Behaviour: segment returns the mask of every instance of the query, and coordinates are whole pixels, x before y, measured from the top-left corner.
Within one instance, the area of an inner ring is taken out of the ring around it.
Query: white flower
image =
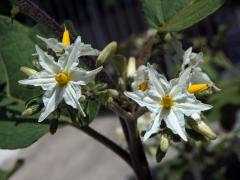
[[[184,116],[190,116],[194,114],[200,114],[200,112],[210,109],[212,106],[202,103],[195,98],[194,95],[189,94],[186,90],[188,85],[189,76],[192,69],[189,68],[182,72],[178,79],[173,79],[169,83],[163,75],[159,75],[152,67],[148,66],[149,80],[151,84],[150,88],[146,94],[146,96],[142,98],[140,95],[134,92],[125,92],[125,95],[137,102],[140,106],[145,107],[152,113],[153,117],[151,128],[146,132],[144,136],[144,140],[148,139],[152,134],[157,133],[160,129],[161,121],[164,120],[167,127],[172,130],[172,132],[179,135],[183,140],[187,141],[185,129],[185,121]]]
[[[56,54],[60,56],[65,51],[71,51],[73,47],[73,44],[69,45],[71,46],[64,44],[66,43],[59,42],[57,39],[53,38],[44,38],[38,35],[36,36],[48,45],[47,46],[47,47],[53,50]],[[85,44],[82,42],[77,46],[79,46],[80,54],[80,56],[97,56],[101,53],[96,49],[92,48],[90,44]],[[82,39],[79,37],[78,37],[78,38]]]
[[[149,81],[147,67],[143,65],[142,65],[140,66],[139,66],[137,70],[134,74],[133,77],[133,81],[131,85],[134,92],[138,92],[140,94],[144,94],[149,88]]]
[[[182,71],[188,67],[191,67],[192,69],[191,77],[190,80],[190,84],[207,84],[208,86],[208,87],[212,88],[216,91],[218,91],[220,90],[211,80],[207,74],[203,72],[201,67],[204,61],[203,60],[203,54],[201,53],[196,53],[192,52],[192,47],[191,47],[187,49],[184,54],[183,57]]]
[[[89,82],[93,80],[96,74],[101,71],[102,67],[91,71],[87,71],[81,68],[78,68],[79,61],[78,59],[80,55],[81,49],[81,39],[82,38],[78,37],[73,45],[71,51],[64,52],[64,55],[60,56],[58,62],[55,62],[53,57],[49,55],[45,52],[41,50],[37,45],[36,50],[39,57],[39,64],[44,70],[36,73],[27,79],[18,81],[21,84],[37,86],[41,86],[44,91],[46,91],[43,97],[44,108],[39,118],[39,122],[43,121],[49,114],[55,110],[60,102],[64,99],[65,103],[69,105],[78,110],[84,117],[85,115],[78,99],[82,96],[81,89],[81,85],[85,85]]]

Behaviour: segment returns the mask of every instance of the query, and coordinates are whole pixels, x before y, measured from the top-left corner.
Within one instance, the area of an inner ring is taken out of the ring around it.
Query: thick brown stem
[[[151,180],[152,178],[150,170],[145,154],[142,143],[137,130],[136,124],[137,123],[133,121],[129,121],[121,119],[119,120],[126,125],[127,129],[127,132],[124,133],[129,135],[126,136],[128,136],[127,140],[129,148],[131,160],[135,173],[138,179],[139,180]],[[126,129],[124,130],[125,132],[126,130]]]

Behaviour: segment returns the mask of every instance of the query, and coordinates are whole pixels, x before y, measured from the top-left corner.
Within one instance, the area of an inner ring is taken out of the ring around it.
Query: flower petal
[[[198,114],[202,111],[204,111],[208,110],[212,108],[212,106],[207,104],[202,103],[196,99],[196,98],[192,96],[190,99],[190,97],[186,98],[187,99],[183,102],[175,102],[174,108],[178,109],[180,111],[186,115],[186,116],[190,116],[194,114]]]
[[[43,68],[49,72],[53,74],[55,74],[61,70],[60,66],[56,63],[58,62],[55,62],[53,57],[49,55],[37,46],[36,45],[36,49],[38,56],[39,54],[39,63],[41,66]]]
[[[152,125],[150,129],[146,131],[145,135],[144,133],[143,141],[145,141],[150,138],[152,134],[156,133],[160,130],[161,120],[162,122],[162,118],[163,114],[162,116],[161,111],[159,112],[158,113],[153,115]]]
[[[92,48],[90,44],[86,44],[82,43],[80,49],[80,56],[98,56],[100,53],[100,51],[96,49]]]
[[[40,122],[41,122],[52,112],[57,108],[58,104],[62,101],[63,97],[64,88],[60,86],[55,86],[57,85],[53,86],[46,91],[43,97],[44,107],[40,116],[38,120]]]
[[[85,82],[86,85],[88,83],[95,79],[96,74],[100,72],[103,68],[104,67],[100,67],[91,71],[87,71],[83,69],[79,68],[73,68],[75,69],[71,70],[70,75],[72,79],[72,81],[77,82]]]
[[[79,102],[79,98],[82,96],[81,91],[81,90],[80,86],[75,85],[71,83],[68,83],[67,88],[66,86],[64,94],[63,96],[66,103],[67,104],[71,106],[76,109],[78,109],[81,114],[85,117],[86,115],[83,110]]]
[[[66,66],[64,67],[64,71],[69,72],[70,70],[71,69],[75,67],[79,64],[79,59],[78,59],[80,55],[80,48],[81,42],[81,38],[82,37],[78,36],[74,43],[73,47],[67,59]]]
[[[163,84],[162,86],[160,79],[159,81],[157,74],[158,75],[156,71],[151,67],[152,66],[148,64],[148,68],[149,78],[150,82],[157,91],[159,94],[161,96],[165,94],[165,92],[163,88]]]
[[[172,87],[169,94],[174,97],[175,96],[176,96],[180,93],[186,92],[188,87],[191,73],[191,68],[188,68],[186,69],[180,73],[179,78],[175,79],[171,81],[171,85]]]
[[[185,125],[185,122],[184,117],[182,113],[177,113],[172,110],[171,109],[168,115],[167,115],[165,119],[164,118],[167,127],[172,130],[173,133],[177,134],[185,141],[187,141],[186,133],[184,129]]]
[[[57,39],[53,38],[44,38],[38,35],[36,36],[48,45],[46,46],[51,49],[55,52],[57,53],[61,53],[66,47],[61,43],[59,43]]]
[[[40,86],[45,90],[48,88],[49,84],[52,85],[52,84],[56,84],[56,83],[55,79],[53,75],[46,71],[43,71],[39,72],[31,76],[28,79],[22,80],[17,81],[21,84],[27,85]]]
[[[155,101],[150,98],[146,96],[147,97],[142,98],[142,96],[133,92],[124,92],[125,95],[133,100],[137,103],[139,104],[139,106],[143,107],[147,107],[151,112],[155,112],[159,110],[160,108],[159,104],[155,102]]]

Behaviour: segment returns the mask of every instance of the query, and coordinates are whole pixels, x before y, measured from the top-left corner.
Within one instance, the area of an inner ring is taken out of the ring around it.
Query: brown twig
[[[62,27],[52,18],[44,11],[41,9],[39,7],[29,0],[16,0],[17,5],[20,7],[21,12],[29,16],[36,21],[46,26],[47,27],[55,34],[60,38],[61,37],[64,30],[63,27]]]

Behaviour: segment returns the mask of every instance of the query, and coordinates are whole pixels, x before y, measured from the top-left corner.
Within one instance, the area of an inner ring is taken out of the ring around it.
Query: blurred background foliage
[[[205,59],[204,69],[222,90],[208,98],[203,95],[198,97],[215,107],[207,114],[206,118],[218,132],[219,136],[217,140],[212,143],[202,142],[191,142],[188,144],[177,146],[171,145],[179,151],[179,155],[168,161],[163,162],[160,166],[154,169],[156,176],[160,179],[178,180],[179,179],[201,179],[201,175],[205,179],[212,179],[216,180],[227,179],[239,179],[238,172],[240,168],[240,68],[240,2],[236,0],[228,0],[222,8],[215,13],[199,23],[181,33],[175,34],[176,37],[183,42],[184,49],[192,45],[196,52],[203,51]],[[128,57],[137,55],[138,50],[148,41],[151,33],[143,17],[143,14],[138,0],[32,0],[61,24],[67,19],[71,20],[76,30],[83,38],[85,42],[93,44],[94,47],[101,49],[109,42],[113,40],[120,42],[120,52]],[[0,16],[0,25],[3,23],[9,24],[6,29],[0,28],[0,58],[9,59],[6,62],[10,68],[12,61],[16,63],[14,71],[17,73],[10,78],[18,78],[22,77],[18,69],[22,64],[26,65],[31,62],[30,58],[36,41],[35,34],[39,33],[48,35],[46,31],[41,26],[36,24],[32,19],[22,14],[16,14],[14,22]],[[175,53],[171,50],[174,43],[166,40],[164,34],[158,34],[159,41],[153,44],[153,51],[150,57],[150,61],[158,62],[163,72],[170,78],[177,74],[175,70],[179,64],[169,58]],[[1,118],[9,118],[19,113],[19,105],[12,101],[7,101],[3,98],[7,93],[19,98],[25,95],[21,93],[21,86],[16,92],[16,86],[13,85],[14,91],[10,89],[6,89],[5,78],[2,74],[0,80],[0,112]],[[13,9],[11,3],[6,0],[0,0],[0,14],[10,17],[12,12],[17,12],[17,8]],[[48,131],[48,126],[43,125],[39,125],[35,128],[39,137]],[[17,58],[14,49],[16,45],[23,47],[22,52]],[[14,123],[3,131],[13,131]],[[0,64],[0,72],[5,72],[3,64]],[[6,139],[0,139],[0,145],[3,146]],[[5,172],[0,170],[0,175],[7,176]],[[26,123],[22,123],[22,127],[30,125]],[[18,21],[30,27],[22,26]],[[29,144],[22,142],[24,147]],[[19,132],[21,135],[25,133],[23,128],[23,132]],[[7,43],[10,46],[2,46]],[[14,26],[10,26],[12,22]],[[9,108],[6,112],[6,107]]]

